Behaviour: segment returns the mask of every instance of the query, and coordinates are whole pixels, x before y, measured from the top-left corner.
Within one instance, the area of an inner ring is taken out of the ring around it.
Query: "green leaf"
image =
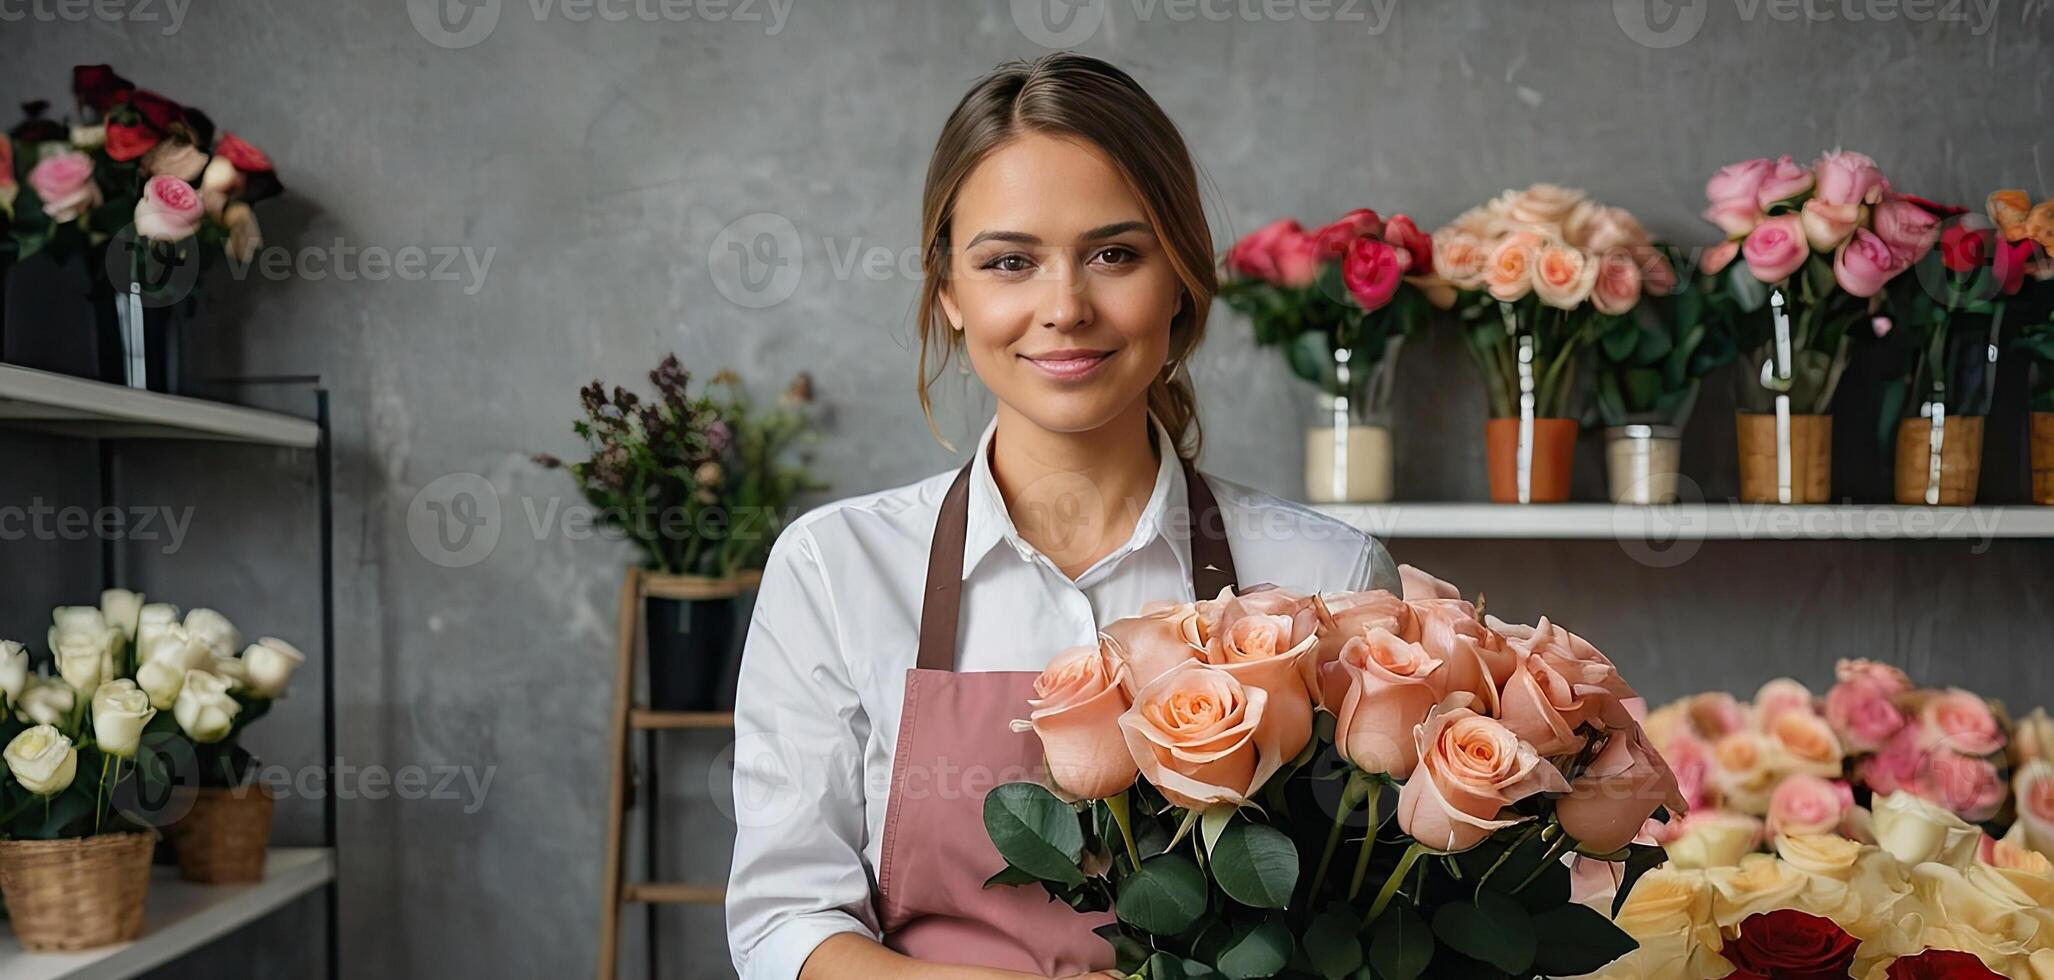
[[[1612,909],[1613,917],[1617,916],[1637,880],[1648,871],[1665,863],[1667,859],[1666,851],[1662,847],[1654,845],[1629,844],[1627,857],[1620,884],[1616,893]]]
[[[1244,980],[1273,976],[1285,967],[1294,944],[1290,932],[1279,919],[1266,918],[1257,922],[1243,924],[1236,927],[1231,940],[1215,961],[1216,968],[1226,977]]]
[[[1283,908],[1289,903],[1299,875],[1299,860],[1295,846],[1287,835],[1267,825],[1241,820],[1230,823],[1221,835],[1211,855],[1211,869],[1222,890],[1237,902],[1257,908]]]
[[[1425,920],[1408,904],[1400,902],[1389,907],[1378,918],[1371,931],[1371,942],[1368,955],[1370,964],[1383,980],[1413,980],[1422,974],[1431,962],[1436,945],[1433,935]]]
[[[1149,980],[1196,980],[1217,976],[1216,972],[1203,964],[1165,952],[1157,952],[1144,963],[1140,973]]]
[[[1154,935],[1166,936],[1179,934],[1199,920],[1207,909],[1208,887],[1204,873],[1191,860],[1176,854],[1163,854],[1144,860],[1139,871],[1120,882],[1114,911],[1120,920]]]
[[[1594,972],[1638,948],[1637,942],[1597,911],[1581,904],[1568,903],[1533,916],[1533,929],[1539,940],[1533,963],[1534,970],[1550,976],[1575,976]]]
[[[1747,313],[1760,309],[1767,302],[1769,286],[1754,277],[1745,262],[1737,259],[1728,266],[1726,272],[1728,289],[1740,312]]]
[[[987,888],[1003,885],[1021,885],[1037,883],[1042,880],[1031,873],[1009,865],[987,878],[982,887]]]
[[[1515,896],[1525,908],[1532,912],[1553,908],[1569,901],[1572,894],[1572,875],[1568,864],[1553,862],[1543,869]]]
[[[1601,345],[1603,354],[1610,362],[1624,362],[1633,355],[1636,347],[1640,341],[1639,330],[1629,322],[1622,321],[1601,336]]]
[[[1436,911],[1432,924],[1434,933],[1447,945],[1464,954],[1491,964],[1509,973],[1522,974],[1534,963],[1537,942],[1532,918],[1518,902],[1491,889],[1479,891],[1474,903],[1450,902]]]
[[[1094,928],[1093,932],[1103,938],[1113,947],[1117,969],[1125,974],[1138,971],[1153,951],[1147,945],[1131,935],[1116,921]]]
[[[1288,365],[1296,376],[1306,381],[1324,386],[1333,369],[1333,360],[1324,334],[1314,331],[1306,331],[1291,340],[1285,347],[1285,354]]]
[[[1044,787],[1032,782],[1012,782],[993,789],[984,799],[983,814],[987,831],[1000,855],[1011,865],[1040,879],[1058,881],[1071,885],[1081,884],[1085,878],[1078,864],[1085,844],[1077,813]]]
[[[1314,918],[1302,936],[1302,946],[1310,963],[1326,980],[1339,980],[1363,966],[1363,952],[1358,938],[1359,924],[1353,915],[1338,911],[1327,911]]]

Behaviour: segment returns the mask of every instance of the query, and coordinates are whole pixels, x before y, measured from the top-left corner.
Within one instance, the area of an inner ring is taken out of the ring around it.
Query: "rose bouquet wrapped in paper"
[[[1538,183],[1522,191],[1508,191],[1456,218],[1434,234],[1435,282],[1458,312],[1464,341],[1484,376],[1491,415],[1487,436],[1493,499],[1503,502],[1567,500],[1569,472],[1580,414],[1579,360],[1601,336],[1618,361],[1650,368],[1677,351],[1675,344],[1643,336],[1642,300],[1668,294],[1677,283],[1673,267],[1632,213],[1590,199],[1580,190]],[[1673,403],[1657,405],[1658,391],[1634,391],[1647,410],[1684,408],[1681,393]],[[1620,375],[1609,373],[1613,406],[1625,413],[1626,392],[1616,386]],[[1679,354],[1678,368],[1689,369],[1702,335]],[[1630,386],[1665,379],[1632,374]],[[1686,395],[1689,378],[1679,374],[1675,384]]]
[[[1308,231],[1292,218],[1275,221],[1243,238],[1227,254],[1220,298],[1250,320],[1258,345],[1280,347],[1292,372],[1320,389],[1322,415],[1332,421],[1307,433],[1307,494],[1313,501],[1386,500],[1392,496],[1389,404],[1396,377],[1395,366],[1404,339],[1419,330],[1431,305],[1421,287],[1433,270],[1432,240],[1403,213],[1385,219],[1370,209],[1354,209],[1322,228]]]
[[[985,798],[986,826],[1006,866],[993,869],[989,887],[1040,887],[1079,910],[1113,910],[1117,921],[1102,929],[1123,970],[1159,980],[1183,976],[1381,978],[1571,975],[1598,969],[1633,946],[1604,916],[1570,901],[1570,853],[1617,864],[1618,895],[1630,894],[1634,877],[1663,860],[1660,847],[1632,842],[1648,819],[1683,808],[1675,779],[1634,717],[1639,701],[1607,657],[1548,619],[1523,627],[1485,616],[1446,584],[1406,567],[1406,596],[1381,591],[1303,596],[1269,586],[1184,604],[1163,603],[1103,628],[1097,644],[1061,652],[1044,672],[1021,726],[1037,732],[1047,758],[1046,781],[1003,784]]]

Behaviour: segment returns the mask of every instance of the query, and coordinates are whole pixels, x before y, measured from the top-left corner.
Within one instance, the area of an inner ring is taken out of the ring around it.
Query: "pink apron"
[[[1111,944],[1091,930],[1114,921],[1112,912],[1080,913],[1049,897],[1039,885],[982,887],[986,880],[1006,866],[985,832],[982,814],[984,794],[1003,782],[1046,779],[1040,743],[1032,732],[1012,733],[1007,723],[1025,716],[1038,671],[955,672],[954,668],[971,466],[966,464],[943,499],[932,540],[921,619],[918,666],[908,670],[883,834],[878,903],[886,946],[921,961],[1000,968],[1048,976],[1066,976],[1114,967]],[[1235,572],[1214,496],[1189,462],[1183,461],[1192,523],[1191,551],[1195,597],[1210,597],[1235,583]]]

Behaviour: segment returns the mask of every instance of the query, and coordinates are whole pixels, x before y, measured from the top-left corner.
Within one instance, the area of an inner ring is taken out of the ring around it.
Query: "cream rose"
[[[70,739],[49,724],[40,724],[18,733],[1,753],[9,771],[25,790],[39,796],[52,796],[68,788],[75,777],[77,754]]]
[[[57,668],[64,681],[77,691],[95,691],[111,665],[108,662],[108,638],[104,635],[73,632],[60,634],[53,646]]]
[[[1137,768],[1120,735],[1119,718],[1129,705],[1122,686],[1127,668],[1111,651],[1112,641],[1102,635],[1099,644],[1072,648],[1059,653],[1035,680],[1029,723],[1042,743],[1053,789],[1070,800],[1108,798],[1126,790],[1135,780]],[[255,645],[245,652],[246,663],[260,648]]]
[[[207,644],[213,656],[223,658],[232,657],[242,644],[239,632],[225,616],[211,609],[197,608],[186,613],[183,624],[189,636]]]
[[[148,696],[130,679],[117,679],[102,684],[92,698],[93,733],[96,744],[106,754],[123,758],[132,758],[136,753],[143,729],[156,714]]]
[[[244,650],[241,660],[244,672],[244,683],[248,693],[257,698],[276,699],[285,695],[292,675],[306,660],[305,655],[287,641],[273,637],[263,637]]]
[[[212,646],[206,640],[193,636],[184,626],[177,624],[145,624],[142,628],[145,637],[139,642],[140,663],[166,663],[181,670],[205,668],[214,655]]]
[[[2023,845],[2044,854],[2054,855],[2054,761],[2043,758],[2029,761],[2012,774],[2012,787],[2017,809],[2017,819],[2010,834],[2020,837]]]
[[[1737,866],[1741,858],[1757,850],[1763,835],[1763,821],[1749,815],[1730,811],[1707,811],[1693,814],[1682,820],[1682,834],[1664,845],[1671,866],[1703,870]]]
[[[17,702],[17,716],[34,724],[58,726],[67,724],[76,704],[76,694],[69,685],[56,678],[33,678]]]
[[[1544,183],[1538,183],[1511,195],[1506,215],[1513,221],[1547,230],[1551,233],[1560,235],[1577,206],[1588,198],[1582,190]]]
[[[1322,702],[1336,717],[1334,738],[1337,752],[1352,765],[1366,772],[1387,773],[1400,780],[1410,777],[1419,761],[1412,731],[1447,693],[1445,665],[1429,656],[1423,648],[1377,626],[1347,641],[1336,661],[1320,666]]]
[[[19,701],[28,684],[30,658],[23,644],[13,641],[0,641],[0,694],[4,694],[6,705],[11,706]]]
[[[1795,897],[1805,889],[1808,879],[1806,875],[1773,855],[1756,853],[1743,856],[1735,867],[1710,869],[1705,873],[1714,893],[1713,918],[1723,928],[1733,928],[1750,915],[1787,907]]]
[[[145,596],[125,589],[106,589],[101,593],[100,608],[104,622],[108,625],[121,631],[125,639],[134,642]]]
[[[1173,805],[1201,810],[1218,804],[1244,804],[1285,761],[1275,741],[1263,742],[1261,723],[1268,696],[1261,688],[1245,686],[1229,672],[1195,661],[1187,661],[1168,670],[1140,690],[1132,705],[1118,720],[1138,769]]]
[[[1769,797],[1779,778],[1770,764],[1772,749],[1766,737],[1756,732],[1742,730],[1720,737],[1712,745],[1712,768],[1710,782],[1725,805],[1751,814],[1766,813]]]
[[[232,683],[229,679],[207,671],[189,669],[173,706],[173,716],[183,731],[196,742],[211,743],[220,741],[230,733],[240,706],[230,694]]]
[[[1772,750],[1771,767],[1781,775],[1807,774],[1823,777],[1837,777],[1842,773],[1844,750],[1832,727],[1822,718],[1808,712],[1785,712],[1766,722],[1764,727]]]
[[[136,669],[136,683],[148,696],[153,707],[160,710],[169,710],[175,705],[177,697],[183,686],[188,667],[169,660],[145,660]]]
[[[1873,800],[1872,827],[1880,847],[1908,866],[1936,862],[1955,867],[1964,866],[1975,857],[1982,833],[1943,807],[1908,792],[1897,792]]]
[[[1647,872],[1637,881],[1613,923],[1637,941],[1641,947],[1591,977],[1606,980],[1674,980],[1679,977],[1712,977],[1726,975],[1733,967],[1717,954],[1723,945],[1722,933],[1712,919],[1712,891],[1703,872],[1662,867]]]
[[[1469,850],[1497,830],[1524,822],[1528,817],[1503,815],[1507,806],[1540,792],[1567,793],[1570,787],[1559,771],[1503,725],[1466,708],[1446,709],[1436,706],[1414,732],[1420,764],[1401,790],[1397,816],[1400,826],[1418,842],[1441,851]]]
[[[2015,769],[2031,761],[2043,759],[2054,760],[2054,719],[2049,716],[2043,707],[2036,707],[2030,713],[2016,723],[2009,747],[2010,758]]]

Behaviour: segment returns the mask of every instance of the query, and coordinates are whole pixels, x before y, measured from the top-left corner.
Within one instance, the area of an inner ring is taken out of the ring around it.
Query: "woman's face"
[[[948,236],[952,249],[949,278],[940,294],[951,327],[961,330],[973,369],[1006,406],[1050,431],[1077,432],[1097,429],[1132,407],[1166,366],[1173,318],[1184,290],[1140,205],[1115,166],[1095,146],[1056,137],[1031,133],[994,150],[975,168],[959,191]]]

